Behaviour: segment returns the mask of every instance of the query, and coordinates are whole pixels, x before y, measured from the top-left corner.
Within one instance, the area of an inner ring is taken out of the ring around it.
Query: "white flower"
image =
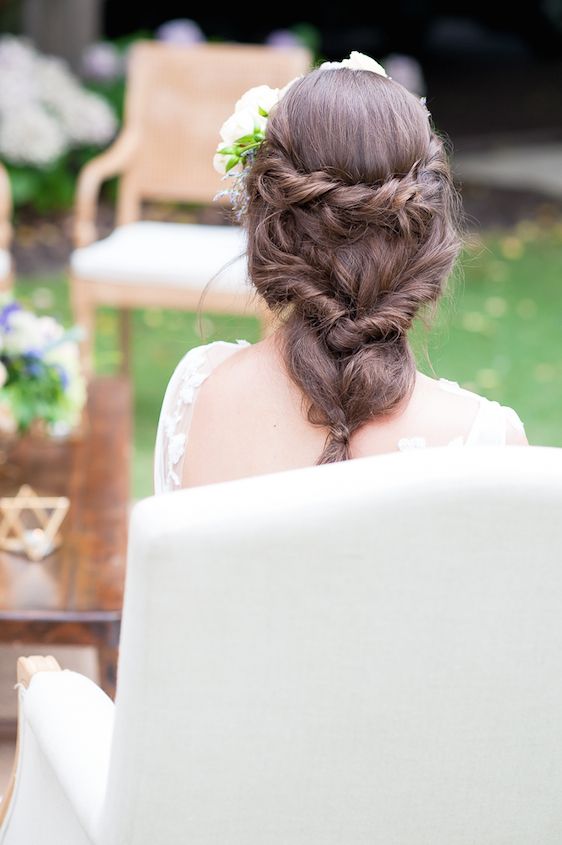
[[[96,94],[83,90],[79,83],[62,60],[50,57],[40,59],[39,72],[40,93],[42,101],[56,116],[64,133],[71,144],[76,146],[91,143],[100,145],[110,140],[116,130],[116,118],[107,102]]]
[[[76,146],[87,144],[94,144],[99,146],[107,143],[114,136],[117,126],[117,121],[111,108],[102,98],[92,93],[78,91],[61,103],[57,111],[62,127],[70,142]]]
[[[17,108],[26,103],[36,99],[38,92],[36,66],[37,53],[27,39],[19,38],[12,36],[1,36],[0,41],[0,79],[2,83],[0,87],[0,110],[13,107]]]
[[[40,350],[43,346],[43,334],[39,319],[33,314],[23,310],[13,312],[10,316],[8,326],[8,330],[4,335],[4,352],[8,355],[17,355],[26,353],[30,351]]]
[[[44,359],[47,363],[58,364],[70,375],[78,374],[80,370],[80,359],[78,346],[75,342],[69,340],[56,345],[51,349],[45,352]]]
[[[356,51],[352,51],[348,59],[345,59],[341,62],[326,62],[320,65],[320,69],[335,69],[344,67],[353,70],[365,70],[373,72],[383,76],[387,77],[386,71],[380,64],[370,57]]]
[[[0,121],[0,157],[5,159],[15,164],[30,164],[39,166],[51,163],[66,151],[67,147],[65,136],[58,122],[38,104],[23,104],[18,108],[3,112]]]
[[[8,35],[3,35],[0,39],[0,67],[2,71],[15,68],[24,72],[28,72],[33,67],[37,53],[29,39]]]
[[[255,115],[248,109],[237,111],[226,120],[221,129],[220,135],[224,145],[229,146],[233,144],[239,139],[244,136],[253,134],[255,126]]]
[[[61,338],[64,333],[64,328],[53,318],[49,316],[43,316],[38,318],[38,326],[41,332],[43,341],[42,345],[46,345]]]
[[[255,115],[259,115],[260,109],[268,114],[280,98],[280,93],[278,88],[273,89],[266,85],[261,85],[249,89],[237,102],[235,106],[235,113],[246,110]]]
[[[8,112],[11,109],[17,109],[26,104],[30,104],[38,102],[38,87],[36,77],[30,76],[22,72],[20,68],[3,68],[0,55],[0,78],[2,82],[0,86],[0,114]]]
[[[2,388],[5,384],[7,380],[8,376],[7,368],[6,368],[4,364],[0,361],[0,388]]]
[[[28,164],[39,167],[50,164],[74,146],[89,144],[101,145],[109,141],[116,131],[117,122],[114,113],[106,101],[98,95],[83,89],[79,79],[74,75],[66,63],[60,59],[40,55],[26,40],[7,36],[0,38],[0,157],[14,164]]]
[[[214,169],[223,175],[240,175],[243,171],[244,163],[241,159],[226,174],[226,167],[230,159],[229,154],[221,154],[221,150],[236,145],[241,138],[258,133],[257,142],[265,135],[269,113],[290,86],[296,80],[293,80],[281,90],[264,85],[254,87],[245,92],[235,105],[235,111],[225,122],[220,131],[221,141],[218,146],[213,161]]]
[[[228,155],[218,152],[214,154],[213,162],[213,166],[216,171],[222,175],[226,175],[226,166],[229,159]],[[228,172],[234,174],[242,172],[242,165],[240,162]],[[219,150],[226,145],[219,145]]]

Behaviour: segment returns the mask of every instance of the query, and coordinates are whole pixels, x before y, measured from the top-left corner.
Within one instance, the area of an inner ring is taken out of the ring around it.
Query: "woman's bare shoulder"
[[[310,426],[300,414],[296,392],[283,371],[270,344],[263,342],[242,348],[219,364],[201,386],[194,409],[189,435],[189,460],[185,460],[183,484],[187,486],[240,477],[254,472],[278,470],[278,461],[282,463],[287,460],[285,445],[295,431],[301,437],[292,460],[301,461],[299,450],[307,443],[306,432],[304,438],[302,429]]]

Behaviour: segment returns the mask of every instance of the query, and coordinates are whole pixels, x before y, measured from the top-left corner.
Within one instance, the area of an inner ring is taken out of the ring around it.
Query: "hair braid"
[[[267,137],[249,171],[247,181],[248,262],[251,280],[270,308],[285,316],[281,337],[287,372],[307,397],[309,422],[327,428],[327,439],[318,464],[350,458],[350,438],[366,421],[391,414],[413,391],[417,365],[406,337],[420,308],[437,303],[460,246],[455,218],[458,203],[442,143],[430,128],[425,110],[401,85],[370,72],[316,70],[293,85],[271,115]],[[353,138],[334,127],[358,126]]]

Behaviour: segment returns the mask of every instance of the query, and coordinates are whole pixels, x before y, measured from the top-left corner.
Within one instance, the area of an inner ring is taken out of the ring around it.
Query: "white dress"
[[[163,401],[158,427],[155,452],[154,473],[154,486],[156,494],[172,491],[180,488],[193,409],[199,387],[216,367],[239,349],[251,345],[243,339],[235,342],[217,341],[191,349],[179,363],[170,380]],[[459,386],[457,382],[441,378],[436,383],[445,390],[471,396],[479,401],[479,408],[468,435],[456,437],[445,445],[453,447],[492,445],[505,445],[508,423],[524,433],[524,425],[513,408],[505,406]],[[402,437],[396,444],[398,451],[427,447],[425,438],[412,432],[412,437]]]

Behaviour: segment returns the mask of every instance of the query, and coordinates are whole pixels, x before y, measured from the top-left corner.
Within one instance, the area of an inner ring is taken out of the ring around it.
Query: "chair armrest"
[[[138,133],[131,129],[126,129],[119,135],[115,141],[106,151],[90,160],[79,173],[76,190],[74,217],[74,242],[76,247],[86,246],[96,239],[96,221],[97,200],[101,184],[108,179],[122,173],[128,166],[138,148],[140,137]]]
[[[11,218],[12,212],[12,198],[10,182],[6,169],[0,164],[0,249],[8,249],[11,242],[12,234]]]
[[[11,842],[10,832],[17,831],[16,841],[36,841],[37,814],[32,811],[55,797],[55,807],[50,811],[51,823],[60,821],[60,834],[57,840],[53,829],[48,833],[62,845],[72,841],[63,832],[75,828],[84,832],[87,842],[95,841],[95,833],[103,806],[110,756],[114,707],[113,702],[96,684],[80,674],[66,671],[40,671],[32,675],[28,688],[19,682],[18,748],[14,783],[8,806],[2,808],[4,816],[0,829],[0,842]],[[72,818],[64,818],[61,809],[71,810]],[[25,830],[25,840],[20,837]]]

